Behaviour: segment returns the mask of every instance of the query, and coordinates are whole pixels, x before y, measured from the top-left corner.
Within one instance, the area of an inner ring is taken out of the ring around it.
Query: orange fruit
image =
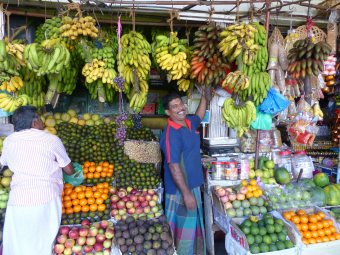
[[[102,171],[107,173],[109,169],[108,167],[103,167]]]
[[[296,215],[294,215],[291,219],[292,222],[296,224],[299,224],[300,222],[300,217]]]
[[[85,193],[82,191],[78,193],[78,199],[82,199],[85,198]]]
[[[88,168],[83,168],[83,173],[86,174],[90,171],[89,170]]]
[[[72,190],[73,186],[71,184],[67,183],[65,183],[64,186],[64,188],[71,188]]]
[[[108,195],[109,194],[105,193],[101,195],[101,197],[104,201],[108,199]]]
[[[247,192],[246,194],[246,198],[250,198],[254,196],[252,192]]]
[[[336,233],[336,235],[335,235],[337,240],[340,240],[340,233]]]
[[[313,231],[317,230],[317,226],[316,223],[309,223],[309,230]]]
[[[109,166],[109,162],[104,162],[103,161],[102,166],[107,167]]]
[[[94,162],[90,162],[90,166],[96,166],[96,163]]]
[[[72,205],[75,206],[79,204],[79,199],[76,199],[72,200]]]
[[[247,186],[248,185],[248,181],[246,180],[242,180],[241,183],[242,186]]]
[[[326,235],[328,236],[332,234],[332,231],[328,228],[324,228],[325,234]]]
[[[81,212],[82,207],[79,205],[77,205],[73,207],[74,214],[75,213]]]
[[[309,222],[312,223],[316,223],[318,221],[315,215],[310,215],[309,218]]]
[[[301,215],[300,218],[300,222],[303,223],[308,223],[308,216],[304,215]]]
[[[336,239],[336,235],[332,234],[328,235],[328,236],[330,240],[331,241],[335,241]]]
[[[309,239],[308,239],[304,237],[303,236],[302,241],[303,243],[307,245],[309,244]]]
[[[70,192],[70,197],[73,201],[73,199],[77,199],[78,198],[78,194],[74,191],[73,190],[71,194]]]
[[[313,238],[317,238],[318,236],[318,232],[316,231],[311,231],[311,234]]]
[[[110,168],[108,169],[114,169],[114,165],[112,164],[111,163],[108,167]]]
[[[325,235],[325,231],[323,229],[319,229],[317,232],[318,232],[319,237],[324,237]]]
[[[74,213],[73,208],[67,208],[65,211],[66,214],[73,214]]]
[[[96,202],[95,198],[91,197],[87,199],[87,203],[90,205],[95,203]]]
[[[287,211],[283,213],[283,217],[287,220],[291,220],[291,216],[292,217],[290,213],[290,212]]]
[[[94,166],[90,166],[89,168],[89,172],[92,173],[94,173],[96,171],[96,167]]]
[[[82,205],[82,212],[88,212],[90,209],[88,205],[84,205],[83,207]]]
[[[101,172],[100,175],[100,177],[104,178],[108,176],[107,175],[106,172]]]
[[[315,244],[316,242],[315,238],[310,238],[309,240],[309,244]]]
[[[324,226],[322,222],[318,222],[316,223],[318,228],[319,229],[323,229]]]
[[[64,207],[67,208],[71,208],[72,206],[72,202],[70,201],[65,201],[64,203]]]
[[[104,183],[98,183],[97,186],[98,189],[102,189],[104,187],[103,184]]]
[[[296,224],[296,228],[300,231],[301,229],[301,225],[300,224]]]
[[[94,204],[90,205],[90,211],[94,212],[97,211],[97,204]]]
[[[322,219],[326,218],[325,217],[325,213],[323,212],[318,212],[317,215]]]
[[[82,190],[81,186],[79,186],[75,188],[74,191],[78,193],[82,191]]]
[[[101,195],[102,193],[98,191],[95,191],[93,194],[94,197],[97,198],[101,197]]]
[[[92,179],[93,177],[93,173],[89,172],[88,174],[87,172],[87,178]]]
[[[64,196],[63,199],[65,201],[70,201],[71,199],[71,197],[69,196]]]
[[[311,232],[310,231],[307,231],[303,232],[303,237],[307,238],[311,238],[312,236]]]
[[[68,195],[72,192],[72,188],[67,188],[65,189],[64,190],[64,194],[67,195]]]
[[[102,183],[103,187],[104,188],[109,188],[109,183],[108,182],[104,182]]]
[[[337,230],[336,229],[334,226],[330,226],[329,229],[331,232],[332,233],[336,233]]]
[[[83,165],[83,167],[89,167],[90,166],[90,162],[89,161],[85,161]]]
[[[301,223],[300,226],[302,231],[308,231],[309,227],[308,229],[308,224],[305,223]]]
[[[96,172],[102,172],[103,169],[102,166],[97,166],[96,168]]]
[[[324,228],[328,228],[330,226],[328,221],[324,220],[322,222]]]
[[[85,193],[85,197],[88,198],[92,197],[93,195],[93,194],[92,190],[87,190]]]
[[[96,179],[100,178],[100,173],[96,172],[93,174],[94,179],[95,178]]]
[[[329,220],[331,219],[325,221],[327,221],[329,225],[329,226],[333,226],[334,224],[333,220]]]
[[[329,242],[330,240],[328,236],[323,236],[325,237],[322,237],[323,242]]]
[[[96,204],[98,205],[99,204],[103,204],[104,202],[104,200],[100,197],[96,199]]]
[[[106,205],[105,204],[101,204],[97,206],[98,211],[104,211],[106,209]]]
[[[87,205],[88,201],[87,203],[87,199],[83,198],[84,199],[80,199],[79,204],[79,205],[83,206]]]
[[[322,243],[323,242],[321,237],[317,237],[316,240],[317,243]]]
[[[302,215],[306,215],[306,212],[303,210],[301,209],[297,211],[296,214],[301,216]]]

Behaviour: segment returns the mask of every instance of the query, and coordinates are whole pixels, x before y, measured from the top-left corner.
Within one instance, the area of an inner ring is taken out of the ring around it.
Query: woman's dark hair
[[[178,98],[181,99],[181,96],[179,94],[175,93],[171,93],[163,97],[162,102],[163,100],[163,106],[165,110],[169,110],[169,103],[173,100]]]
[[[19,131],[27,129],[30,129],[34,120],[39,119],[39,116],[37,112],[37,108],[33,106],[22,106],[20,107],[14,111],[14,113],[12,117],[12,121],[14,126],[14,131]]]

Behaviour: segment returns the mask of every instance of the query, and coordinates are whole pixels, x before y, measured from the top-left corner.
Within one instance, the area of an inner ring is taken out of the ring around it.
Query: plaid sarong
[[[166,194],[165,208],[165,212],[175,240],[176,250],[178,255],[206,255],[206,249],[204,232],[203,213],[201,194],[199,186],[191,191],[196,199],[197,206],[197,210],[187,210],[184,203],[181,193],[177,190],[177,194]]]

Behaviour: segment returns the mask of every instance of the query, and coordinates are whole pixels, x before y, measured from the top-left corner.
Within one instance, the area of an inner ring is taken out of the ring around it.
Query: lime
[[[258,245],[254,244],[251,246],[250,247],[250,251],[252,254],[256,254],[260,253],[260,249]]]
[[[246,235],[246,238],[249,245],[251,245],[255,243],[255,239],[254,236],[250,235]]]
[[[289,249],[294,247],[294,244],[291,242],[293,241],[287,240],[285,241],[284,241],[286,249]]]
[[[263,242],[269,245],[270,244],[272,243],[272,239],[271,239],[270,235],[266,235],[264,236],[263,237]]]
[[[254,235],[258,235],[259,233],[259,228],[257,227],[251,227],[251,234]]]
[[[242,226],[251,227],[252,226],[252,222],[248,219],[244,221],[241,225]]]
[[[284,226],[284,224],[283,220],[279,219],[275,219],[275,224],[277,224],[283,226]]]
[[[275,232],[277,233],[281,233],[283,228],[281,225],[275,225]]]
[[[278,237],[276,233],[274,233],[270,234],[270,235],[272,242],[274,242],[278,241]]]
[[[274,220],[270,218],[268,218],[265,220],[266,224],[267,225],[274,225]]]
[[[276,245],[278,250],[282,250],[285,249],[285,245],[283,241],[280,241],[276,242]]]
[[[270,244],[269,246],[269,250],[272,251],[277,251],[277,247],[276,244],[272,243],[274,244]]]
[[[285,241],[286,239],[286,235],[282,233],[278,233],[278,239],[281,241]]]
[[[266,227],[262,226],[264,227],[260,227],[259,230],[259,234],[262,235],[262,236],[267,234],[267,232]]]
[[[246,235],[250,233],[250,228],[245,226],[241,226],[241,228],[242,232]]]
[[[275,226],[273,225],[267,225],[266,230],[267,228],[267,233],[269,233],[270,234],[275,232]]]
[[[282,229],[282,233],[286,235],[288,234],[288,232],[287,228],[283,227]]]
[[[267,244],[263,243],[261,243],[260,246],[260,250],[262,253],[267,252],[269,252],[269,246]]]
[[[255,243],[259,244],[262,243],[263,239],[262,236],[258,235],[256,235],[255,238]]]
[[[265,225],[265,224],[264,220],[260,220],[259,222],[258,220],[258,226],[260,227],[264,227]]]

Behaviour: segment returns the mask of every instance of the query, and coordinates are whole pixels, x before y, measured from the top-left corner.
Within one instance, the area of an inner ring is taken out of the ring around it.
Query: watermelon
[[[277,168],[274,173],[274,177],[277,183],[282,184],[286,184],[290,183],[290,175],[288,171],[283,167],[279,167],[281,168]]]
[[[313,180],[311,179],[301,179],[299,183],[303,186],[301,187],[307,188],[305,189],[310,189],[316,187],[316,186]]]
[[[330,185],[325,187],[324,190],[326,197],[326,204],[330,206],[333,206],[340,205],[340,185],[338,184],[333,184],[335,185]]]
[[[328,185],[329,185],[329,178],[327,174],[323,173],[317,173],[314,177],[313,179],[315,184],[320,187],[322,188]]]
[[[316,205],[319,206],[325,206],[326,204],[326,195],[324,191],[321,187],[316,186],[316,187],[311,188],[308,190],[311,195],[311,202]]]

